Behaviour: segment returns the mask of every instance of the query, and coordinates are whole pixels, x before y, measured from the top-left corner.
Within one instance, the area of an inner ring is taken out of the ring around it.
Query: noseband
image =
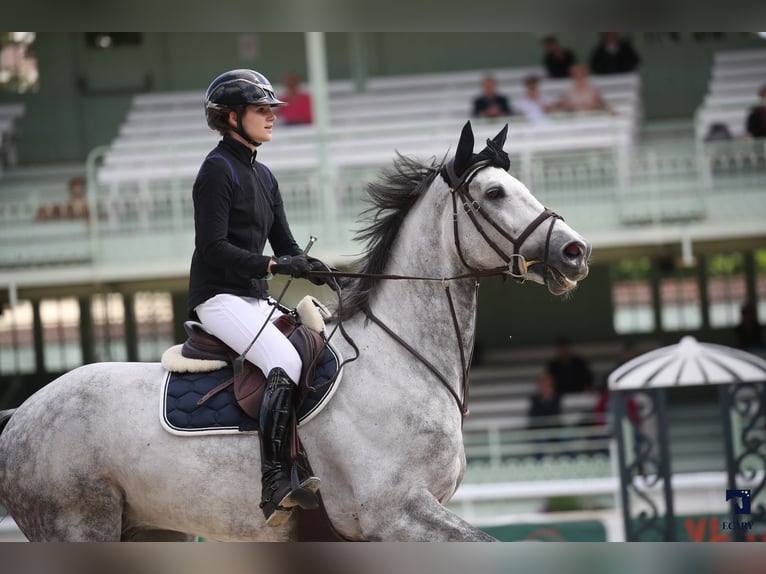
[[[455,173],[452,161],[448,162],[439,173],[450,188],[453,206],[453,225],[454,239],[460,260],[468,269],[479,274],[495,271],[507,273],[522,284],[526,279],[529,267],[538,264],[543,264],[547,270],[550,241],[556,220],[563,218],[551,210],[546,208],[529,224],[519,236],[515,238],[499,225],[490,215],[481,209],[481,205],[473,199],[469,191],[470,183],[480,170],[493,164],[491,160],[483,159],[470,166],[459,178]],[[480,270],[469,264],[463,255],[458,226],[458,196],[462,204],[464,210],[476,229],[488,244],[507,265],[490,270]],[[550,224],[547,234],[543,259],[528,261],[520,252],[521,247],[528,238],[543,222],[550,218]],[[488,235],[477,215],[478,214],[514,247],[513,253],[509,255]],[[545,272],[542,281],[546,281]]]

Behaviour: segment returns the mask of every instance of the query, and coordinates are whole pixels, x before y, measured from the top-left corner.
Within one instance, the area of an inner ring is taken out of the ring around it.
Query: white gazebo
[[[608,384],[612,396],[620,400],[611,400],[614,419],[614,432],[618,448],[622,506],[626,540],[677,540],[671,483],[672,475],[665,392],[669,388],[718,385],[726,455],[727,490],[742,490],[745,482],[751,487],[757,477],[747,521],[766,526],[766,508],[763,503],[756,505],[756,497],[766,490],[766,361],[753,354],[721,345],[698,342],[694,337],[686,336],[677,344],[650,351],[623,364],[609,375]],[[663,514],[645,491],[662,487],[665,509]],[[634,516],[631,510],[631,501],[637,497],[643,502],[644,509]],[[732,499],[732,521],[743,521],[741,505],[736,507]],[[630,413],[627,407],[630,400],[641,398],[639,412]],[[744,540],[745,530],[732,530],[733,539]],[[650,420],[655,422],[651,433],[645,423]]]

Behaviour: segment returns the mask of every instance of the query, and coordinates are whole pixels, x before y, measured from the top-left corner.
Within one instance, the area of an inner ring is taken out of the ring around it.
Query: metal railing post
[[[102,159],[111,146],[98,146],[90,151],[86,159],[86,200],[90,211],[89,230],[89,234],[91,257],[94,267],[98,259],[100,238],[100,216],[98,190],[96,178],[97,174],[97,162]]]

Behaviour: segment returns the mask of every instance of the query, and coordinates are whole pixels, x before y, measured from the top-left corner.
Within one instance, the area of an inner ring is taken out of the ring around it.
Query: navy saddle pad
[[[210,390],[232,377],[233,369],[228,366],[215,371],[203,373],[167,373],[163,393],[162,423],[173,434],[198,434],[231,433],[259,430],[257,422],[246,415],[236,402],[232,385],[214,395],[202,405],[197,406],[197,401]],[[303,422],[318,412],[331,395],[341,376],[330,384],[323,384],[332,379],[336,372],[340,362],[337,353],[328,345],[325,350],[321,363],[317,367],[312,390],[298,411],[298,421]]]

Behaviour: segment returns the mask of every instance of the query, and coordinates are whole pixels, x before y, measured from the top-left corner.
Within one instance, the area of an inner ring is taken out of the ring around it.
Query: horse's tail
[[[0,434],[2,432],[12,416],[16,409],[10,409],[8,410],[4,410],[0,411]]]

